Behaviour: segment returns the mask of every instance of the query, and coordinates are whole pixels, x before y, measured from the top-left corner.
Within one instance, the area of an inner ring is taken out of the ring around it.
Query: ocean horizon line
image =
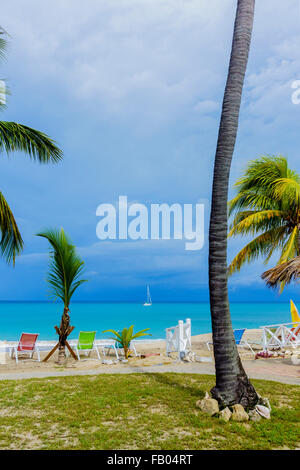
[[[132,304],[143,305],[144,301],[130,300],[131,301],[125,300],[79,300],[75,301],[75,300],[70,303],[73,304],[82,304],[86,303],[95,304]],[[230,304],[268,304],[272,303],[279,304],[284,304],[288,303],[291,299],[287,300],[279,301],[275,300],[271,301],[272,300],[265,301],[261,300],[253,301],[229,301]],[[182,300],[178,301],[158,300],[152,303],[155,304],[209,304],[210,302],[209,300],[205,301],[198,301]],[[32,303],[55,304],[59,304],[60,301],[34,300],[0,300],[0,304],[3,303]]]

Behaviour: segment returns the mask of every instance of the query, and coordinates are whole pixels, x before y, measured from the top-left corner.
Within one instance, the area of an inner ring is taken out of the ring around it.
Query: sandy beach
[[[101,361],[98,360],[94,350],[89,356],[82,355],[80,361],[76,361],[69,356],[64,366],[60,366],[56,363],[57,359],[56,353],[46,362],[38,362],[36,356],[32,360],[25,356],[20,358],[18,365],[15,360],[10,358],[8,353],[2,354],[2,358],[0,366],[0,375],[2,379],[16,377],[26,377],[37,376],[50,373],[52,376],[64,372],[76,375],[78,373],[111,373],[118,372],[122,373],[138,371],[145,369],[151,371],[156,370],[156,368],[161,371],[176,371],[178,372],[203,370],[203,373],[212,373],[214,369],[213,356],[212,352],[208,350],[206,343],[211,341],[211,334],[202,334],[200,335],[192,336],[192,351],[195,355],[196,361],[191,363],[184,361],[179,361],[177,353],[171,353],[168,357],[166,354],[166,344],[164,340],[148,340],[144,341],[140,340],[135,342],[138,358],[133,353],[127,362],[116,361],[116,357],[112,350],[106,355],[101,354]],[[284,360],[281,358],[255,361],[255,357],[249,349],[239,348],[242,361],[250,365],[254,370],[259,370],[263,362],[272,367],[271,375],[273,375],[274,367],[275,363],[284,365],[283,375],[289,375],[293,377],[300,377],[299,366],[292,366],[290,356]],[[245,331],[245,339],[250,343],[255,351],[261,350],[261,330],[255,329]],[[47,352],[42,350],[41,355],[41,361],[46,356]],[[102,360],[108,361],[112,363],[102,363]]]

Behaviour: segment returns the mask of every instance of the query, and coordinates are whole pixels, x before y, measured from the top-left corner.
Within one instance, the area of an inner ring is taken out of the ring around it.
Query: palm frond
[[[0,121],[0,151],[5,151],[8,153],[15,151],[23,151],[29,155],[32,159],[37,160],[41,163],[57,162],[61,160],[63,155],[61,150],[57,146],[54,141],[45,134],[41,132],[24,125],[13,122]]]
[[[295,182],[299,184],[300,179],[298,174],[289,169],[286,158],[280,155],[276,156],[265,155],[258,159],[250,162],[242,178],[237,181],[235,185],[237,189],[237,194],[229,203],[229,214],[231,215],[233,211],[243,208],[269,209],[273,209],[278,202],[274,196],[274,183],[279,180],[287,179]]]
[[[102,331],[102,333],[106,333],[109,332],[114,334],[119,342],[120,342],[120,341],[122,338],[120,334],[115,330],[111,329],[106,330]],[[113,339],[115,339],[114,337]]]
[[[7,47],[7,41],[5,38],[5,36],[9,35],[7,33],[1,26],[0,29],[0,57],[2,60],[5,56],[6,51]]]
[[[258,159],[254,160],[249,163],[247,168],[243,177],[239,179],[235,185],[238,189],[243,191],[248,190],[254,187],[261,187],[265,188],[270,186],[275,179],[287,177],[290,175],[288,171],[287,159],[281,155],[277,156],[271,155],[263,155]]]
[[[281,227],[280,229],[276,230],[274,234],[273,243],[269,244],[268,248],[264,254],[265,257],[264,262],[265,266],[267,264],[276,250],[282,250],[287,234],[287,227]]]
[[[273,190],[274,198],[281,201],[285,201],[286,206],[289,207],[296,205],[296,208],[299,209],[300,203],[300,183],[297,178],[280,178],[275,180],[273,186]]]
[[[124,328],[122,334],[122,338],[124,342],[125,345],[129,345],[132,338],[133,330],[134,325],[131,325],[128,329]]]
[[[297,254],[297,243],[299,232],[298,226],[295,226],[289,237],[284,245],[282,249],[280,258],[279,259],[278,264],[281,264],[286,262],[289,260],[294,258]]]
[[[0,249],[3,257],[6,259],[7,263],[15,262],[16,255],[20,254],[23,248],[23,241],[16,222],[12,212],[6,200],[0,191],[0,228],[1,232]]]
[[[290,260],[271,269],[264,272],[261,277],[265,280],[267,285],[272,288],[276,288],[281,287],[282,283],[287,284],[294,280],[298,280],[300,276],[300,256],[298,256]]]
[[[2,110],[6,109],[6,96],[9,95],[9,91],[3,79],[1,79],[0,82],[0,110]],[[0,27],[0,59],[4,59],[5,57],[7,46],[7,42],[5,38],[5,37],[9,35],[7,33],[4,29]]]
[[[255,239],[250,242],[237,254],[228,267],[228,275],[230,276],[235,272],[239,271],[244,264],[252,261],[262,256],[269,256],[271,250],[274,251],[274,247],[279,248],[282,243],[282,239],[285,233],[285,227],[282,227],[281,230],[276,229],[272,229],[259,235]]]
[[[78,279],[82,272],[84,263],[78,255],[75,248],[66,235],[63,229],[59,230],[50,230],[37,234],[39,236],[47,239],[52,247],[52,251],[50,253],[50,265],[49,274],[47,280],[54,298],[60,298],[64,303],[65,307],[68,307],[72,296],[77,288],[87,280]]]
[[[0,110],[5,110],[7,106],[6,103],[6,99],[9,94],[10,96],[10,92],[8,88],[3,79],[0,79]]]
[[[247,210],[243,211],[241,210],[236,213],[230,225],[229,226],[229,230],[231,230],[234,226],[238,224],[249,216],[257,213],[257,211],[253,210]]]
[[[242,209],[247,210],[255,210],[274,209],[272,210],[280,209],[280,205],[278,203],[273,197],[269,189],[255,187],[248,190],[243,191],[239,191],[237,195],[233,199],[228,202],[228,208],[229,216],[238,211]]]
[[[238,222],[233,225],[227,237],[231,237],[235,235],[239,235],[254,234],[262,230],[268,230],[272,228],[279,227],[282,225],[283,216],[282,211],[266,210],[265,211],[255,212],[251,212],[249,215],[242,218],[243,214],[239,213],[236,218],[234,222]],[[237,220],[242,219],[239,221]]]
[[[147,335],[152,336],[151,334],[147,333],[144,332],[151,330],[149,329],[151,328],[147,328],[147,329],[142,330],[134,335],[132,336],[132,340],[138,338],[138,337],[147,336]]]

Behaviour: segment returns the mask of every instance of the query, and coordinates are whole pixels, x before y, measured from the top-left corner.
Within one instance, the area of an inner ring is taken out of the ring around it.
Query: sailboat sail
[[[147,288],[147,299],[145,303],[144,302],[144,306],[150,306],[152,305],[152,301],[150,293],[150,289],[148,285]]]
[[[298,322],[300,322],[300,318],[299,313],[297,308],[293,302],[294,301],[290,300],[290,305],[292,321],[296,323],[292,326],[296,327]]]

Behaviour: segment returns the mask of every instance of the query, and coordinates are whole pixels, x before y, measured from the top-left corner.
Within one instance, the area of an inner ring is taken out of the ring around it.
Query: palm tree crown
[[[13,122],[0,121],[0,152],[5,152],[8,154],[15,151],[21,151],[26,153],[31,158],[41,163],[55,163],[61,160],[63,155],[61,150],[56,146],[55,142],[44,133],[31,128],[25,125]],[[20,254],[23,248],[23,240],[12,212],[3,194],[0,191],[0,229],[1,233],[0,244],[0,252],[4,258],[8,263],[15,262],[16,255]],[[6,48],[5,31],[0,28],[0,58],[4,57]],[[0,99],[0,109],[3,110],[6,105]],[[0,92],[2,97],[7,91],[1,88]]]
[[[282,264],[299,255],[300,225],[300,176],[288,167],[287,159],[282,156],[270,156],[266,155],[250,163],[243,177],[236,182],[237,194],[229,203],[229,215],[234,215],[233,220],[230,226],[229,237],[240,235],[247,235],[256,236],[235,257],[228,267],[229,275],[239,270],[244,264],[261,256],[265,257],[266,264],[276,250],[280,252],[278,264]]]
[[[62,300],[65,308],[68,308],[70,303],[71,298],[77,288],[86,281],[78,278],[82,272],[84,263],[76,252],[76,248],[70,241],[63,229],[59,230],[49,230],[36,234],[48,240],[52,248],[50,255],[50,261],[49,274],[47,280],[54,298]]]

